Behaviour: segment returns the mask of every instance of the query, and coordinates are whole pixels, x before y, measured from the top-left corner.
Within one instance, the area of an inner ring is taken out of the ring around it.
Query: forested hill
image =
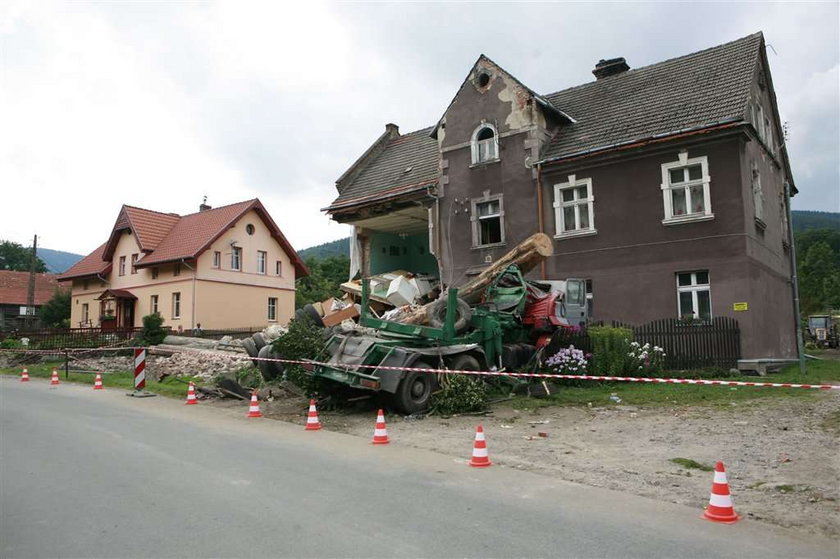
[[[836,212],[806,211],[798,211],[794,210],[792,214],[793,227],[795,232],[799,232],[814,229],[829,229],[840,230],[840,213]]]
[[[297,251],[301,258],[305,260],[309,258],[323,259],[335,256],[342,256],[349,257],[350,251],[350,237],[345,238]]]

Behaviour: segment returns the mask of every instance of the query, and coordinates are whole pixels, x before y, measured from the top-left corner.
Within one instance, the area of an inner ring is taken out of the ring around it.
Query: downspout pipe
[[[187,268],[193,272],[192,283],[192,294],[191,317],[191,322],[190,329],[191,331],[195,329],[196,319],[196,289],[197,269],[190,266],[185,259],[180,260]]]
[[[537,192],[538,224],[539,232],[544,233],[543,199],[542,168],[542,163],[537,163]],[[540,263],[540,272],[542,281],[547,279],[546,264],[545,259],[542,259]]]
[[[785,210],[787,218],[787,231],[790,244],[790,256],[791,276],[792,292],[794,311],[794,315],[799,363],[799,369],[801,374],[806,374],[807,370],[802,328],[800,316],[801,311],[800,306],[800,298],[798,284],[798,275],[796,263],[796,259],[795,242],[793,233],[792,218],[790,203],[790,193],[791,185],[786,179],[784,183]]]

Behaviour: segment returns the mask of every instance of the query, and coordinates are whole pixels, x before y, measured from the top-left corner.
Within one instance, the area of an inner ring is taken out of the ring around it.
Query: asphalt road
[[[409,448],[394,440],[391,445],[374,446],[367,440],[325,431],[306,432],[301,425],[245,417],[248,403],[235,410],[196,406],[162,398],[133,399],[116,390],[93,391],[90,387],[66,384],[51,389],[43,379],[21,384],[15,377],[0,377],[0,557],[683,557],[838,557],[838,542],[803,536],[746,519],[732,526],[702,521],[699,510],[569,483],[496,465],[485,469],[467,467],[474,433],[465,433],[464,460]],[[492,434],[488,432],[488,449],[493,459]]]

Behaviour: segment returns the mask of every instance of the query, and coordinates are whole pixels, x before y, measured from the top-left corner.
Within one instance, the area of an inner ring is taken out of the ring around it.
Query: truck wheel
[[[411,414],[428,409],[430,405],[435,378],[433,374],[414,371],[409,371],[401,381],[396,391],[393,395],[393,403],[395,408],[407,414]],[[418,360],[411,366],[414,368],[435,368],[424,361]]]
[[[447,310],[447,302],[446,298],[440,298],[433,303],[429,313],[429,321],[431,326],[437,328],[443,328],[445,322]],[[455,332],[458,333],[466,329],[471,318],[471,308],[466,302],[459,298],[457,301],[456,316],[454,327]]]
[[[258,351],[254,342],[253,338],[246,338],[242,340],[242,345],[245,349],[248,355],[253,358],[258,356]],[[257,367],[260,361],[252,360],[253,364]]]
[[[259,360],[257,363],[258,368],[267,382],[268,381],[272,380],[281,375],[282,375],[283,369],[282,363],[270,361],[265,361]],[[276,358],[277,356],[270,345],[267,345],[260,349],[258,356],[261,358]]]
[[[461,354],[454,357],[449,364],[449,368],[453,370],[479,371],[481,370],[481,366],[477,358],[470,354]]]
[[[324,324],[322,318],[315,307],[311,304],[308,304],[303,307],[303,310],[310,319],[315,326],[322,328],[324,327]]]
[[[258,351],[263,349],[262,348],[266,346],[266,341],[262,333],[253,333],[252,338]]]

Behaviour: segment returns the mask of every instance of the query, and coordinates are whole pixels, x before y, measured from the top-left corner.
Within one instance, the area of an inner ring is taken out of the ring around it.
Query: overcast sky
[[[28,245],[36,233],[41,247],[87,254],[107,239],[122,204],[181,214],[196,212],[204,196],[213,207],[259,197],[297,250],[349,235],[349,228],[331,222],[320,210],[336,197],[334,181],[393,121],[404,133],[435,124],[480,53],[484,53],[537,92],[546,94],[594,80],[591,70],[599,59],[624,56],[631,67],[639,67],[764,31],[782,121],[789,122],[789,149],[798,194],[793,209],[840,211],[840,48],[838,3],[594,3],[392,4],[289,2],[94,3],[0,2],[0,238]]]

